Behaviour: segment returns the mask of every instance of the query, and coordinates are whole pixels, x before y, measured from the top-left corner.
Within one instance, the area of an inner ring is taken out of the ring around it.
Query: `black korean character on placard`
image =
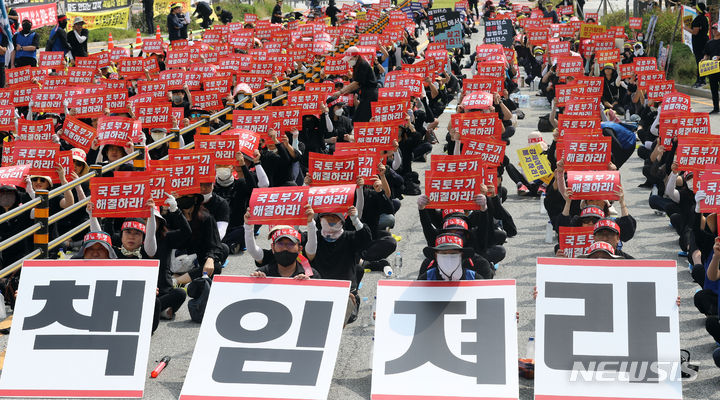
[[[670,332],[669,317],[657,316],[655,296],[655,282],[627,282],[628,340],[628,356],[575,355],[573,351],[574,332],[614,332],[613,315],[614,309],[612,284],[545,282],[546,298],[584,299],[585,315],[574,316],[566,315],[545,315],[545,363],[551,369],[572,371],[576,362],[582,363],[583,367],[589,369],[592,363],[610,362],[617,367],[616,372],[630,372],[631,367],[640,363],[651,365],[658,361],[658,352],[657,333]],[[639,378],[635,373],[630,373],[630,382],[652,382],[658,380],[658,373],[651,368]]]
[[[476,318],[461,320],[461,333],[476,333],[476,342],[461,342],[461,355],[477,357],[475,362],[466,361],[455,356],[449,349],[445,335],[445,316],[466,314],[466,302],[458,301],[395,301],[394,314],[407,314],[415,316],[415,328],[412,342],[406,353],[396,359],[385,363],[385,374],[395,374],[413,370],[429,362],[437,367],[453,373],[476,378],[476,384],[505,384],[505,346],[504,299],[476,299]]]
[[[34,330],[46,327],[56,322],[68,328],[93,332],[117,332],[138,333],[140,329],[145,281],[122,281],[120,295],[116,295],[118,281],[97,281],[95,288],[91,315],[84,315],[77,312],[73,304],[75,300],[89,300],[90,285],[77,285],[75,280],[50,281],[48,285],[36,286],[33,293],[33,300],[45,300],[45,305],[37,314],[24,318],[21,330]],[[137,349],[138,335],[101,335],[97,334],[81,335],[74,334],[54,335],[39,334],[35,336],[34,350],[107,350],[105,375],[133,375]],[[114,330],[112,322],[116,311],[117,315]]]
[[[283,349],[244,347],[220,347],[212,375],[213,380],[223,383],[236,383],[315,386],[321,364],[334,303],[326,301],[306,301],[303,312],[295,349]],[[266,299],[249,299],[236,302],[225,307],[218,315],[216,322],[216,330],[223,337],[234,342],[251,344],[262,343],[274,340],[284,335],[293,324],[293,313],[282,303]],[[282,362],[291,364],[289,372],[245,371],[243,366],[247,361],[270,362]],[[256,330],[248,330],[241,326],[240,321],[246,314],[259,313],[265,315],[267,323],[263,328]]]

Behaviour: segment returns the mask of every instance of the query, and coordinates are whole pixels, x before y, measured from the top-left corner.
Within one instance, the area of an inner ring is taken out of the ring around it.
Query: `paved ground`
[[[649,190],[636,188],[643,180],[641,173],[642,162],[634,156],[621,170],[630,212],[638,220],[638,231],[634,239],[625,245],[624,250],[638,258],[669,259],[679,261],[677,270],[681,299],[681,347],[691,351],[694,363],[700,364],[700,373],[696,381],[683,384],[685,399],[720,399],[718,380],[719,370],[713,366],[710,354],[716,345],[704,331],[704,320],[693,306],[692,297],[698,286],[691,281],[686,262],[677,257],[677,238],[666,217],[655,216],[647,205]],[[521,355],[529,336],[534,334],[534,302],[531,295],[535,279],[535,257],[552,255],[552,245],[543,243],[547,218],[539,213],[539,198],[520,198],[512,191],[505,205],[516,221],[519,233],[506,244],[507,254],[498,271],[497,279],[513,279],[517,280],[518,310],[520,314],[518,342]],[[153,337],[148,367],[148,375],[162,356],[171,355],[172,361],[159,378],[146,380],[146,398],[157,400],[178,398],[200,326],[191,322],[185,305],[175,320],[161,323]],[[370,305],[362,307],[360,320],[345,329],[329,398],[333,400],[352,400],[369,399],[371,380],[371,364],[373,329],[364,325],[369,315]],[[417,214],[416,197],[406,197],[397,216],[397,224],[394,232],[402,236],[398,249],[403,255],[405,266],[400,277],[410,279],[415,277],[422,258],[421,251],[425,244]],[[525,108],[526,119],[519,121],[517,132],[506,152],[512,161],[517,161],[516,150],[526,145],[526,135],[535,129],[538,116],[548,113],[547,109]],[[248,255],[232,256],[224,274],[247,275],[254,265]],[[380,273],[375,272],[365,275],[360,296],[373,298]],[[521,379],[520,399],[533,399],[533,382]],[[707,112],[712,108],[708,100],[692,98],[695,111]],[[415,163],[414,167],[422,176],[430,163]],[[446,127],[450,117],[449,112],[442,115],[440,127]],[[711,123],[716,127],[720,122],[720,116],[711,116]],[[434,155],[442,152],[442,144],[433,149]],[[437,136],[442,139],[445,134],[444,129],[438,129]],[[522,90],[534,100],[533,94],[527,87]],[[6,345],[6,336],[0,339],[0,348]],[[512,187],[510,179],[506,176],[507,187]],[[544,138],[549,142],[552,138],[547,133]],[[472,42],[477,43],[480,35],[476,35]]]

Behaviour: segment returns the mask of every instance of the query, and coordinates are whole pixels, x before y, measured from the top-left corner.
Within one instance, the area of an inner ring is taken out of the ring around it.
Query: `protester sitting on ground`
[[[257,269],[250,276],[263,278],[268,277],[287,277],[300,280],[312,279],[321,279],[320,273],[310,266],[306,258],[302,256],[303,248],[300,244],[301,236],[299,232],[293,228],[286,227],[274,230],[271,239],[272,243],[271,248],[273,255],[273,261]],[[310,220],[315,215],[309,214]]]
[[[465,247],[463,239],[456,234],[445,233],[438,236],[435,241],[434,247],[427,247],[423,249],[423,254],[432,261],[427,271],[419,276],[417,280],[440,281],[452,281],[482,279],[474,271],[463,266],[463,260],[471,256],[474,252],[472,248]]]

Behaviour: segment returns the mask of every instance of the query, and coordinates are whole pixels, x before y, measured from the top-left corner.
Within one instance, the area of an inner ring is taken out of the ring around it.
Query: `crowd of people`
[[[624,200],[626,189],[619,185],[598,197],[577,197],[579,189],[565,180],[578,169],[563,141],[574,140],[578,133],[609,141],[609,156],[599,170],[619,171],[631,156],[643,159],[646,181],[639,190],[649,190],[648,206],[668,216],[679,237],[679,249],[691,265],[692,277],[701,287],[694,298],[698,310],[707,316],[707,331],[720,344],[718,309],[720,247],[716,214],[699,212],[706,194],[692,183],[704,168],[684,169],[678,153],[678,135],[668,135],[660,115],[675,110],[690,112],[689,99],[671,91],[658,97],[644,76],[658,68],[645,69],[649,50],[641,32],[600,29],[602,38],[580,32],[585,25],[597,26],[597,17],[561,4],[541,3],[532,8],[488,0],[478,9],[477,2],[458,2],[462,36],[469,39],[487,19],[512,19],[515,31],[511,46],[481,45],[475,49],[451,48],[440,59],[428,56],[424,37],[432,37],[431,1],[422,10],[402,11],[404,21],[392,35],[380,35],[372,45],[352,45],[338,52],[347,68],[338,74],[321,68],[315,83],[323,85],[321,103],[312,112],[304,113],[296,125],[270,129],[249,152],[236,152],[234,161],[216,165],[213,179],[200,183],[198,191],[179,195],[170,191],[147,203],[147,218],[94,218],[94,203],[51,226],[50,240],[90,218],[90,232],[67,241],[62,247],[73,252],[75,258],[159,259],[160,263],[154,330],[161,319],[171,319],[189,297],[202,298],[208,278],[220,273],[232,253],[252,258],[258,268],[252,276],[340,279],[352,282],[345,322],[356,320],[360,303],[357,290],[366,270],[386,271],[397,248],[395,218],[405,196],[417,196],[418,215],[427,244],[417,280],[493,279],[506,253],[505,242],[518,234],[513,217],[503,205],[514,196],[542,196],[553,230],[562,238],[567,227],[587,227],[594,241],[578,255],[590,258],[634,258],[621,248],[636,236],[637,222]],[[169,18],[171,50],[142,52],[139,57],[155,62],[138,73],[129,73],[119,58],[89,54],[83,19],[76,19],[68,33],[66,17],[60,16],[45,50],[66,52],[61,67],[38,67],[38,38],[27,20],[11,39],[15,49],[8,68],[31,67],[28,79],[0,84],[11,94],[20,87],[60,89],[55,80],[90,59],[97,62],[87,90],[110,90],[119,81],[127,91],[126,108],[88,116],[67,100],[63,112],[41,112],[34,101],[14,105],[14,120],[51,120],[51,141],[72,155],[71,171],[54,165],[55,174],[29,173],[22,184],[0,186],[0,216],[35,198],[37,191],[56,187],[89,173],[89,165],[114,163],[134,151],[132,145],[149,145],[211,113],[194,102],[196,91],[215,78],[229,78],[220,90],[222,107],[236,103],[272,82],[308,72],[327,52],[303,44],[324,41],[336,46],[348,31],[353,34],[364,26],[354,17],[379,18],[378,8],[329,4],[322,15],[314,10],[291,20],[284,17],[280,0],[270,20],[210,25],[208,3],[198,2],[196,14],[204,19],[208,41],[188,41],[183,7],[173,4]],[[265,230],[252,222],[251,199],[254,189],[313,186],[310,161],[314,154],[332,155],[357,140],[356,125],[378,121],[375,107],[384,88],[410,67],[430,62],[437,65],[421,76],[422,90],[397,100],[407,105],[388,149],[377,151],[368,175],[353,177],[355,201],[347,209],[316,213],[311,204],[304,207],[303,227],[280,223]],[[449,155],[469,154],[469,135],[460,125],[441,126],[439,117],[454,107],[453,117],[498,117],[491,133],[494,144],[505,147],[515,138],[517,120],[525,117],[515,95],[526,85],[537,87],[537,97],[549,101],[550,113],[538,120],[538,130],[527,137],[529,143],[539,143],[550,170],[541,177],[531,177],[509,151],[499,162],[483,166],[487,178],[466,209],[436,209],[415,168],[438,146]],[[146,128],[124,146],[93,139],[84,150],[68,137],[68,121],[78,121],[94,129],[105,116],[141,120],[136,109],[146,101],[169,103],[175,111],[170,126]],[[148,99],[142,87],[174,69],[204,74],[199,85],[187,81]],[[241,61],[249,57],[251,64],[290,54],[294,57],[253,86],[245,77],[258,74]],[[88,183],[50,200],[50,216],[91,195]],[[0,241],[33,225],[33,212],[20,214],[0,225]],[[468,86],[488,65],[502,65],[494,89],[475,91]],[[20,241],[2,252],[1,265],[8,266],[32,251],[32,239]],[[175,67],[169,56],[174,49],[191,49],[192,65]],[[12,306],[19,272],[3,280],[5,300]],[[139,169],[129,160],[103,176],[123,176]],[[148,163],[168,156],[169,142],[148,152]],[[22,141],[19,131],[5,130],[3,147]],[[202,319],[202,303],[189,301],[194,319]],[[194,142],[196,129],[182,133],[181,144]],[[600,50],[617,50],[617,59],[600,59]],[[228,41],[235,31],[250,34],[250,40]],[[568,256],[562,239],[551,254]],[[269,248],[260,247],[255,238],[261,234],[269,239]],[[213,131],[225,124],[217,118],[207,122]],[[476,103],[465,101],[479,93],[488,101]],[[553,142],[544,143],[541,132],[552,132]],[[567,123],[574,120],[585,125],[582,132]],[[297,18],[313,28],[301,31]],[[273,98],[283,95],[282,86],[272,91]],[[8,38],[2,39],[0,51],[7,48]],[[612,42],[611,48],[601,48],[600,43]],[[513,183],[504,181],[505,171]]]

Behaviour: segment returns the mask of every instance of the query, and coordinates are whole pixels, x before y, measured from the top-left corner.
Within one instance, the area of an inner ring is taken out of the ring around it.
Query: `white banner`
[[[515,280],[437,281],[410,281],[382,280],[378,283],[375,338],[371,395],[372,400],[451,399],[483,399],[487,398],[517,399],[519,395],[517,351],[516,294]]]
[[[630,260],[537,258],[537,283],[535,373],[535,400],[545,400],[565,398],[630,399],[682,399],[677,292],[677,274],[675,261],[661,260]]]
[[[0,380],[0,396],[19,397],[142,397],[145,382],[158,275],[159,260],[29,260],[24,262],[6,357]]]
[[[219,398],[228,399],[323,399],[327,398],[337,356],[348,299],[350,282],[333,280],[298,280],[287,278],[258,278],[220,275],[215,277],[192,358],[179,399]]]

